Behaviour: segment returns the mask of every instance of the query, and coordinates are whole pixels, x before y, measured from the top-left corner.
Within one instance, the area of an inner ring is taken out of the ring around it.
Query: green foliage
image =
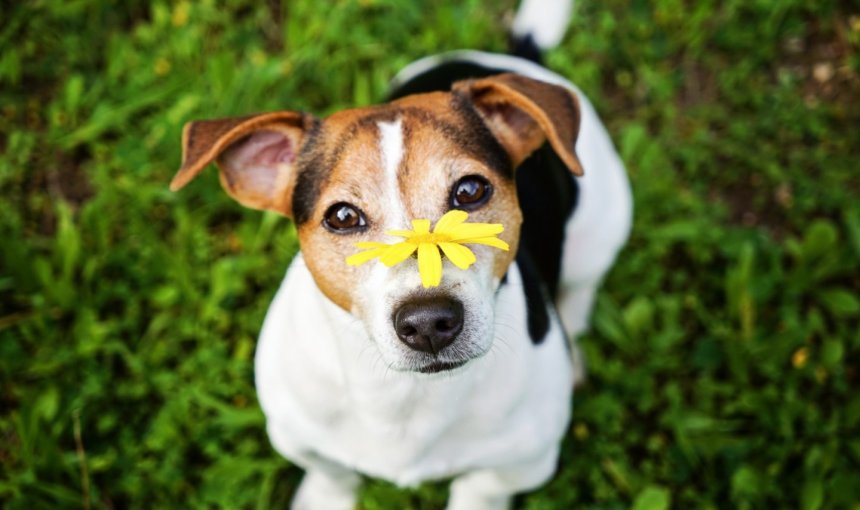
[[[253,388],[252,360],[256,333],[283,271],[297,249],[293,227],[285,219],[242,209],[221,192],[213,171],[205,174],[186,192],[172,195],[165,186],[179,163],[181,125],[192,119],[288,108],[325,113],[382,99],[388,80],[401,66],[422,55],[463,47],[504,50],[503,20],[512,2],[408,2],[401,0],[341,0],[328,4],[308,2],[86,2],[16,2],[4,8],[0,37],[0,410],[0,507],[9,508],[105,507],[110,508],[285,507],[301,473],[270,448]],[[580,2],[567,40],[547,56],[548,65],[581,85],[605,119],[633,179],[637,213],[633,235],[598,298],[591,332],[580,340],[588,359],[589,383],[577,392],[574,419],[555,481],[521,500],[525,509],[584,508],[860,508],[860,173],[860,13],[836,1],[625,2]],[[440,483],[405,491],[374,481],[361,494],[364,509],[442,508],[447,493]]]

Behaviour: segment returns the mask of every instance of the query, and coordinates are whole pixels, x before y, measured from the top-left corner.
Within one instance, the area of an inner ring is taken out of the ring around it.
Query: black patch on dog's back
[[[527,310],[527,326],[532,343],[537,345],[542,343],[550,327],[550,319],[548,311],[550,307],[554,306],[547,293],[546,289],[534,263],[527,251],[520,249],[517,254],[516,262],[520,270]]]
[[[558,296],[558,288],[561,270],[561,258],[565,236],[565,225],[577,205],[579,188],[566,166],[548,144],[544,144],[521,164],[515,172],[517,191],[523,218],[520,244],[525,246],[550,296],[554,299]]]
[[[410,95],[438,91],[449,91],[454,82],[467,79],[486,77],[506,72],[506,70],[492,68],[481,66],[472,62],[452,60],[440,64],[414,77],[408,81],[400,84],[388,93],[388,101],[393,100]]]
[[[542,64],[542,52],[535,42],[531,34],[528,34],[524,37],[518,37],[511,35],[509,38],[509,53],[512,55],[529,60],[538,64]]]

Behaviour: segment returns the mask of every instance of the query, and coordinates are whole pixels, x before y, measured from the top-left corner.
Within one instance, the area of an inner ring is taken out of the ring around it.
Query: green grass
[[[0,29],[0,485],[0,507],[15,509],[82,507],[85,497],[93,508],[284,508],[301,474],[269,447],[253,387],[252,357],[260,320],[297,245],[290,221],[240,208],[221,191],[212,170],[178,195],[166,188],[179,163],[181,126],[187,120],[286,108],[325,113],[382,99],[388,79],[403,65],[422,55],[462,47],[504,51],[506,34],[500,28],[512,2],[409,2],[402,0],[315,2],[118,2],[17,2],[4,7]],[[834,0],[656,2],[581,2],[564,45],[547,55],[548,66],[573,79],[595,101],[628,167],[637,203],[634,232],[598,299],[591,332],[582,339],[590,370],[588,383],[576,396],[574,419],[555,481],[520,502],[526,509],[860,508],[860,40],[860,9]],[[442,508],[446,487],[432,484],[407,492],[375,481],[362,493],[362,509]]]

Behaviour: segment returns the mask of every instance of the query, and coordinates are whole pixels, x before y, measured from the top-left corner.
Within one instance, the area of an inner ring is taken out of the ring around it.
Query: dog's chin
[[[490,345],[485,346],[471,340],[467,340],[452,345],[438,354],[432,354],[407,350],[402,347],[396,350],[388,349],[380,349],[383,358],[386,362],[388,369],[403,373],[424,374],[431,375],[435,374],[452,375],[467,370],[471,362],[483,357],[490,349]]]
[[[424,374],[436,374],[448,372],[453,372],[465,366],[470,360],[463,360],[454,362],[446,361],[435,361],[415,369],[414,371]]]
[[[482,358],[487,351],[485,350],[474,350],[470,352],[460,352],[456,354],[443,354],[439,356],[428,356],[414,357],[404,364],[402,371],[431,375],[435,374],[452,375],[468,370],[468,367],[476,360]]]
[[[471,363],[482,356],[481,354],[471,356],[457,357],[453,359],[440,359],[434,356],[411,356],[388,364],[388,369],[405,374],[417,374],[430,376],[437,375],[449,376],[457,374],[467,370]]]

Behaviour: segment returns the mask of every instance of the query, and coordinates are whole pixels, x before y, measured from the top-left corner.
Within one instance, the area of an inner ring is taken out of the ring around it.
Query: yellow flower
[[[419,274],[425,288],[438,286],[441,281],[442,271],[442,253],[459,269],[468,269],[476,260],[474,253],[462,244],[482,244],[508,251],[509,245],[495,236],[504,230],[502,224],[465,223],[469,214],[460,210],[451,210],[441,217],[430,233],[430,220],[422,219],[412,220],[413,230],[403,230],[385,231],[388,235],[406,238],[405,241],[390,245],[378,242],[363,242],[355,243],[355,247],[366,250],[347,257],[346,262],[352,266],[358,266],[378,257],[381,262],[388,267],[399,264],[417,252]]]
[[[799,369],[804,367],[807,363],[809,356],[809,350],[805,347],[801,347],[792,355],[791,362],[794,367]]]

